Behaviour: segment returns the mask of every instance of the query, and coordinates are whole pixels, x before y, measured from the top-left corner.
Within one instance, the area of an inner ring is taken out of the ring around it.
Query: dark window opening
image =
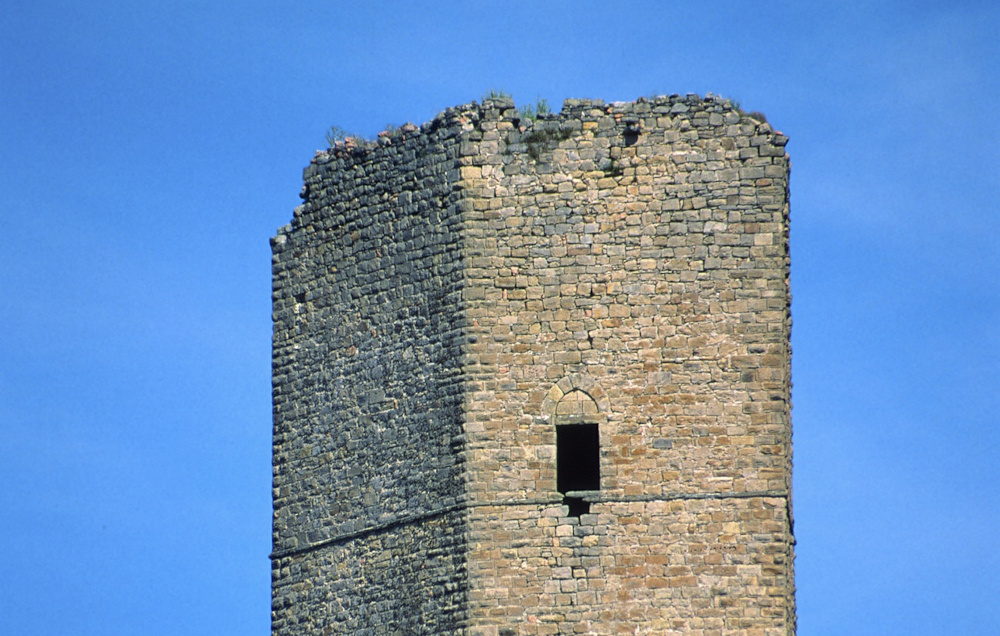
[[[599,426],[595,423],[556,425],[556,452],[557,490],[564,494],[577,491],[595,491],[600,489]],[[590,504],[577,496],[564,498],[564,505],[569,505],[571,517],[589,513]]]
[[[568,515],[574,517],[578,517],[584,514],[589,514],[590,510],[590,503],[579,497],[571,497],[567,496],[563,498],[563,505],[568,506]]]

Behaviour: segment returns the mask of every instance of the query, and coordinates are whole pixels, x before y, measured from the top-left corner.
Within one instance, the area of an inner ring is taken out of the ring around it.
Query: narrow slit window
[[[594,491],[600,489],[599,426],[595,423],[582,423],[556,426],[557,490],[564,494],[573,491]]]
[[[599,424],[602,419],[598,405],[590,395],[580,389],[574,389],[562,396],[556,405],[554,416],[556,439],[556,488],[563,496],[563,504],[567,506],[569,516],[576,517],[589,513],[591,504],[600,487],[600,451]]]

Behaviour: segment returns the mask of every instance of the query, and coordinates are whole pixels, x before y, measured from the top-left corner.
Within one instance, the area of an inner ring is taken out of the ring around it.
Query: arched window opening
[[[556,466],[557,490],[564,495],[563,503],[569,507],[569,515],[574,516],[589,513],[590,503],[585,497],[600,489],[600,440],[599,425],[600,415],[596,402],[582,390],[572,390],[561,398],[556,407],[555,417],[556,441]]]

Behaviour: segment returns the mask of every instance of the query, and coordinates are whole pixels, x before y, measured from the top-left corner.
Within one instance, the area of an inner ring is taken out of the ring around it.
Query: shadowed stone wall
[[[305,203],[275,240],[275,490],[274,633],[661,634],[794,634],[793,542],[789,499],[791,468],[787,138],[718,99],[673,96],[631,103],[567,100],[561,113],[530,122],[520,119],[511,102],[497,99],[449,110],[419,129],[411,127],[363,148],[342,146],[318,155],[306,171]],[[600,490],[567,494],[557,491],[556,427],[582,424],[599,427]]]
[[[461,462],[463,387],[461,360],[462,212],[458,200],[456,160],[463,126],[442,116],[431,130],[373,149],[342,147],[339,152],[318,155],[305,172],[304,203],[272,242],[274,282],[274,432],[273,633],[278,634],[362,633],[448,633],[460,624],[466,608],[465,515],[460,508],[465,488]]]

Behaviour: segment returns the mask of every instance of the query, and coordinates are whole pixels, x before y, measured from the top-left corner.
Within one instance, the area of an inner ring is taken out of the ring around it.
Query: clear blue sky
[[[714,93],[735,98],[791,137],[795,483],[799,620],[801,635],[1000,634],[1000,188],[1000,3],[951,1],[761,2],[347,2],[11,0],[0,14],[0,535],[5,553],[0,602],[4,634],[51,635],[267,634],[269,629],[270,467],[270,235],[291,219],[305,167],[331,125],[372,136],[389,123],[424,122],[448,106],[479,99],[490,87],[507,91],[521,104],[543,97],[557,108],[567,96],[625,100],[655,93]]]

